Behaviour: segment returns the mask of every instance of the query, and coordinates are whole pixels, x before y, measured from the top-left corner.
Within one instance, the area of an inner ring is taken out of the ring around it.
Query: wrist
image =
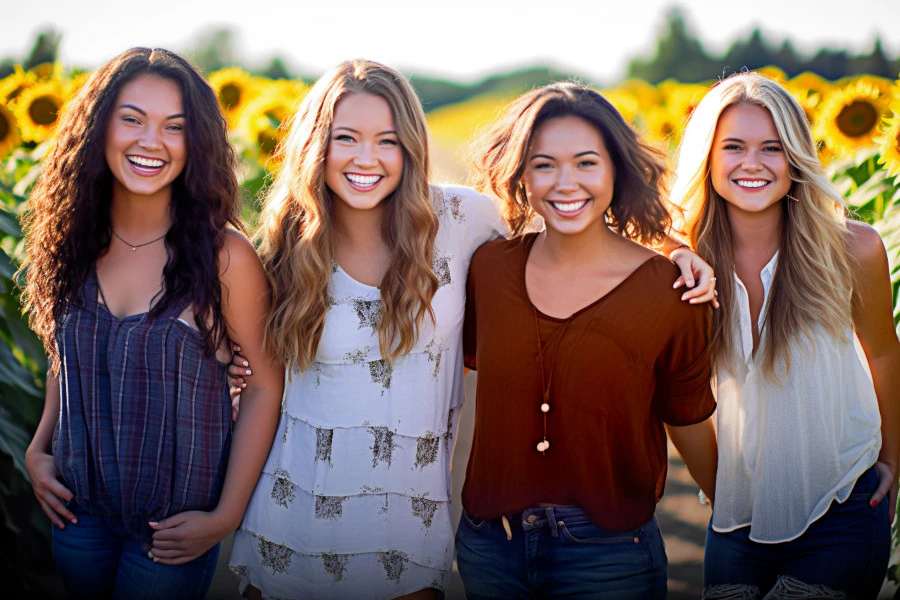
[[[210,514],[216,522],[216,527],[223,532],[223,538],[232,533],[238,528],[242,520],[243,512],[230,510],[220,504]]]

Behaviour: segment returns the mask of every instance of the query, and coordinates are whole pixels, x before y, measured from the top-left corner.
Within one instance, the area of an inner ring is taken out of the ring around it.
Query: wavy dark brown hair
[[[225,335],[219,278],[219,252],[222,247],[226,228],[230,225],[243,231],[235,157],[215,93],[197,69],[178,55],[163,49],[132,48],[95,70],[61,118],[54,143],[31,194],[22,220],[27,254],[19,273],[26,273],[22,307],[28,312],[30,325],[42,341],[54,372],[58,364],[55,343],[56,322],[72,303],[80,303],[82,288],[98,257],[104,253],[111,240],[110,207],[112,196],[112,176],[104,157],[106,131],[121,88],[140,75],[150,74],[176,82],[181,92],[185,116],[186,166],[172,184],[171,209],[172,226],[164,239],[170,256],[163,270],[164,292],[151,310],[151,316],[161,313],[175,298],[190,298],[197,326],[212,354]]]
[[[524,180],[528,152],[534,132],[546,121],[558,117],[575,116],[589,123],[600,133],[615,168],[615,184],[611,203],[606,215],[607,223],[621,235],[645,245],[660,244],[671,228],[671,219],[664,200],[665,194],[666,155],[643,141],[610,102],[594,89],[572,82],[551,84],[526,93],[509,104],[496,121],[473,142],[471,151],[475,168],[474,185],[479,191],[495,195],[501,202],[501,209],[513,235],[522,234],[532,223],[535,213],[527,198]]]
[[[374,61],[356,60],[339,64],[318,80],[291,119],[290,132],[277,152],[283,165],[264,200],[257,237],[260,255],[273,289],[273,308],[266,327],[266,345],[283,361],[304,370],[313,363],[323,331],[328,304],[328,284],[331,278],[334,240],[333,194],[325,183],[325,163],[336,104],[348,94],[371,94],[383,98],[390,106],[403,155],[402,177],[396,189],[382,201],[387,207],[382,224],[382,236],[392,250],[390,266],[379,286],[382,307],[378,325],[379,348],[388,363],[409,352],[416,344],[418,327],[426,316],[432,316],[431,301],[439,285],[431,264],[438,223],[428,184],[429,166],[428,134],[422,105],[410,83],[397,71]]]

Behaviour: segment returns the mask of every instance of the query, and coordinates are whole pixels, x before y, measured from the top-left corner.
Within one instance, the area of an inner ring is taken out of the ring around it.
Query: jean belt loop
[[[553,538],[558,538],[559,536],[556,517],[554,507],[547,507],[545,511],[546,516],[548,524],[551,534]]]

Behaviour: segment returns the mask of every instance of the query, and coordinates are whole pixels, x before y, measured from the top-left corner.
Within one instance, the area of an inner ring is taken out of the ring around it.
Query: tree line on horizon
[[[880,38],[874,39],[872,50],[867,54],[851,54],[845,49],[822,47],[813,56],[806,56],[796,50],[791,40],[785,39],[779,44],[770,43],[762,29],[756,26],[745,38],[735,40],[722,55],[711,54],[691,28],[682,9],[676,6],[668,10],[665,23],[657,37],[652,56],[631,58],[627,64],[626,78],[643,80],[654,85],[669,79],[687,83],[715,80],[740,70],[777,66],[789,78],[804,72],[812,72],[832,82],[853,75],[868,74],[895,80],[900,72],[900,55],[891,57],[886,54]],[[411,74],[410,79],[420,96],[427,112],[486,93],[506,93],[511,95],[556,81],[575,79],[601,88],[620,83],[593,81],[588,77],[547,65],[537,65],[490,75],[475,83],[463,83],[439,77]],[[234,66],[256,75],[273,79],[299,79],[309,84],[315,81],[319,74],[293,72],[281,56],[274,56],[261,68],[243,63],[236,50],[236,37],[233,29],[219,28],[200,34],[192,48],[177,50],[207,73]],[[0,79],[12,73],[18,64],[27,70],[39,64],[56,62],[62,35],[53,28],[38,31],[31,49],[24,59],[0,58]],[[89,70],[94,67],[75,67],[76,70]]]

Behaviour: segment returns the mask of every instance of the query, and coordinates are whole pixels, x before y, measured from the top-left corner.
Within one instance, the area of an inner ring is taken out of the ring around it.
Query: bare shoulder
[[[239,277],[249,269],[256,270],[261,268],[261,262],[251,241],[241,232],[232,228],[226,228],[223,245],[219,253],[220,277],[227,279]]]
[[[848,248],[850,255],[861,269],[865,272],[871,269],[880,269],[887,264],[887,256],[883,240],[878,232],[870,225],[857,221],[847,220],[848,236]]]

